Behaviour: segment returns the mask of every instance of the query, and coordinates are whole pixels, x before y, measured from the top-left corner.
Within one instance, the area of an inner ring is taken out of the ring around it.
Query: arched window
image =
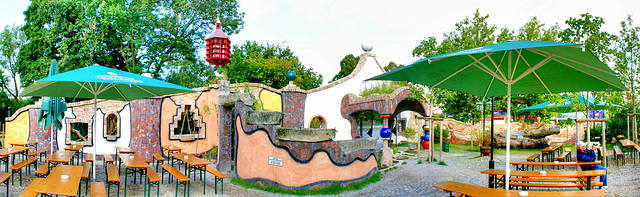
[[[325,118],[321,116],[314,116],[311,120],[309,126],[309,128],[327,128],[327,123]]]
[[[107,139],[109,141],[113,141],[118,140],[116,139],[120,137],[120,123],[118,115],[111,113],[106,116],[104,124],[104,128],[103,137]]]

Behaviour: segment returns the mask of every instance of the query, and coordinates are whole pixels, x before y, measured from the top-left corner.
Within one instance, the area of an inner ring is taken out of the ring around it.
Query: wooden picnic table
[[[473,185],[461,183],[453,181],[447,181],[449,182],[439,183],[432,186],[439,189],[443,189],[444,192],[453,192],[461,194],[468,196],[515,196],[519,197],[519,190],[510,190],[489,188]],[[590,190],[588,191],[527,191],[528,195],[526,196],[537,197],[552,197],[556,196],[560,197],[571,196],[605,196],[605,190]]]
[[[547,157],[548,159],[546,160],[550,161],[553,161],[555,158],[555,153],[557,150],[559,155],[562,150],[561,147],[562,147],[562,143],[552,143],[549,147],[542,149],[541,150],[542,154],[541,155],[541,159],[544,163],[545,159],[543,158]]]
[[[130,170],[134,177],[134,183],[135,185],[136,177],[137,173],[141,173],[140,178],[141,179],[145,176],[146,176],[146,170],[151,168],[150,167],[143,157],[135,154],[119,154],[120,160],[125,166],[125,180],[124,182],[125,186],[125,190],[124,194],[126,197],[127,191],[127,178]],[[139,182],[142,183],[142,180]]]
[[[516,166],[516,170],[523,171],[528,170],[528,166],[532,166],[532,170],[534,170],[533,166],[571,166],[588,165],[601,164],[601,161],[587,162],[537,162],[517,161],[510,161],[509,163],[514,166]]]
[[[162,149],[167,151],[167,157],[168,155],[171,160],[170,163],[173,164],[174,162],[174,158],[170,156],[173,153],[180,153],[182,150],[183,149],[177,146],[171,145],[161,145]]]
[[[50,173],[35,189],[37,193],[42,194],[52,195],[75,196],[78,194],[82,171],[83,171],[83,166],[61,165],[57,165]],[[61,177],[63,175],[68,175],[70,179],[66,180],[62,180]]]
[[[114,147],[116,148],[116,163],[118,164],[121,162],[117,161],[119,153],[120,154],[134,154],[137,152],[132,149],[128,147],[123,147],[118,146]]]
[[[623,153],[629,153],[633,156],[632,157],[635,165],[635,154],[636,149],[635,148],[636,144],[633,141],[626,139],[622,140],[620,140],[621,146],[622,144],[622,149]]]
[[[619,135],[618,134],[617,139],[623,139],[626,137],[623,135]]]
[[[36,147],[38,146],[36,146],[38,142],[32,141],[26,141],[22,142],[15,142],[9,143],[13,146],[31,147],[37,148]]]
[[[173,153],[171,156],[177,159],[182,161],[187,164],[185,168],[185,176],[190,177],[192,171],[194,172],[192,181],[194,178],[195,180],[196,171],[199,171],[201,175],[204,173],[204,178],[203,191],[206,192],[206,180],[206,166],[211,163],[210,162],[189,154],[181,153]]]
[[[607,172],[604,170],[580,171],[549,171],[542,175],[539,171],[518,171],[510,170],[510,176],[519,177],[560,177],[564,178],[568,177],[573,178],[581,178],[583,177],[587,179],[586,181],[587,185],[587,190],[591,190],[591,181],[593,177],[600,176],[604,176]],[[488,169],[481,172],[483,174],[488,174],[489,176],[493,176],[493,180],[506,180],[504,179],[497,179],[496,175],[497,176],[502,176],[502,177],[506,176],[506,170],[502,169]]]
[[[61,163],[68,164],[75,153],[76,152],[71,151],[59,150],[45,159],[48,161],[48,171],[49,171],[57,165]]]
[[[12,147],[8,148],[0,149],[0,161],[4,161],[5,163],[5,172],[8,172],[9,162],[9,158],[11,155],[11,165],[15,164],[14,163],[15,157],[14,155],[21,152],[26,159],[26,151],[30,149],[27,147],[22,147],[18,146],[20,147]]]
[[[73,144],[64,148],[65,150],[74,152],[74,155],[77,155],[76,160],[77,160],[76,164],[80,164],[80,160],[82,152],[84,145],[81,145]]]

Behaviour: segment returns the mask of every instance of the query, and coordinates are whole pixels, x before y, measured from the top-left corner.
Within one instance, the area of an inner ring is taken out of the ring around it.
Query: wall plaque
[[[268,163],[269,165],[273,165],[282,167],[283,165],[282,161],[283,162],[282,158],[270,156],[268,158]]]

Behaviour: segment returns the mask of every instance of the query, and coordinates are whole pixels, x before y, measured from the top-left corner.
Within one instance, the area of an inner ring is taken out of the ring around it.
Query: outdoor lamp
[[[483,107],[483,103],[479,101],[476,103],[476,108],[478,111],[482,111],[483,110],[482,105]]]

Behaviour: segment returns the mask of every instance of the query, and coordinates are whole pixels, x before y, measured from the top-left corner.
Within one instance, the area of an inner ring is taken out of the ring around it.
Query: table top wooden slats
[[[29,150],[29,148],[27,147],[18,146],[20,147],[15,147],[0,149],[0,156],[7,156],[9,155],[18,153]]]
[[[558,163],[552,162],[537,162],[517,161],[510,161],[510,164],[515,165],[529,165],[548,166],[564,166],[583,165],[588,165],[601,164],[601,161],[587,162],[556,162]]]
[[[606,174],[605,170],[581,171],[548,171],[544,174],[541,174],[540,171],[518,171],[510,170],[510,176],[525,177],[589,177],[602,176]],[[489,169],[481,171],[482,174],[497,175],[502,175],[502,176],[506,175],[506,171],[503,169]]]
[[[138,155],[134,154],[120,154],[119,156],[121,160],[124,164],[126,168],[143,168],[145,169],[149,167],[148,163],[145,162],[144,158]],[[133,158],[129,157],[132,156],[133,156]]]
[[[71,145],[64,148],[65,150],[69,151],[73,151],[77,152],[84,147],[84,145],[80,145],[74,144],[75,145]]]
[[[76,152],[71,151],[59,150],[57,151],[46,159],[48,162],[59,163],[69,163],[69,162],[75,153]]]
[[[629,140],[620,140],[621,143],[623,147],[632,147],[636,145],[636,144]]]
[[[79,185],[81,179],[81,175],[83,168],[82,166],[62,165],[57,165],[50,173],[36,188],[36,192],[46,194],[55,195],[72,196],[76,196],[78,191]],[[63,175],[68,175],[70,179],[66,180],[62,180],[61,177]]]
[[[556,150],[561,147],[563,146],[560,144],[552,144],[548,147],[540,150],[542,151],[540,152],[552,152]]]
[[[184,162],[190,165],[191,166],[202,166],[210,164],[210,162],[199,158],[189,154],[179,153],[172,153],[171,156]],[[184,155],[188,157],[185,159]]]
[[[137,152],[128,147],[116,147],[116,149],[120,152],[118,153],[125,154],[134,154]]]
[[[170,152],[179,151],[180,151],[183,149],[177,146],[169,145],[162,145],[161,147],[166,150]]]
[[[510,190],[498,189],[490,188],[467,184],[457,182],[453,181],[448,181],[450,182],[446,182],[433,185],[434,188],[442,189],[446,192],[451,192],[458,193],[470,196],[515,196],[519,197],[519,190]],[[529,191],[527,196],[534,197],[552,197],[556,196],[560,197],[575,196],[605,196],[605,190],[588,190],[586,191]]]
[[[33,141],[26,141],[22,142],[15,142],[9,143],[13,146],[27,146],[37,144],[37,142]]]

